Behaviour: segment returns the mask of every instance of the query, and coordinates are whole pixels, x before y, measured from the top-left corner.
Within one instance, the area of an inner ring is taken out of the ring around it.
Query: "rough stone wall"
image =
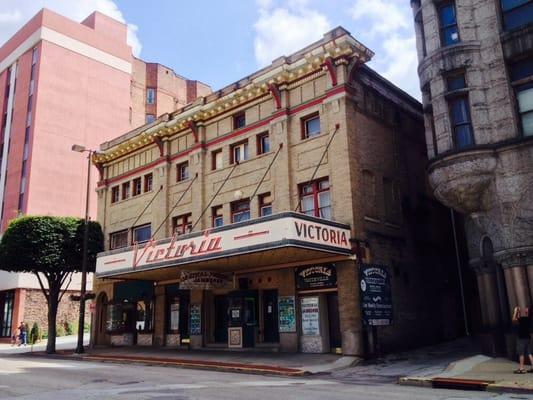
[[[24,321],[31,328],[36,321],[42,331],[48,331],[48,308],[46,300],[41,290],[35,289],[26,289],[25,298]],[[59,307],[57,317],[57,325],[66,322],[71,323],[73,327],[77,327],[79,315],[79,302],[70,300],[69,295],[79,295],[79,292],[69,291],[64,295]],[[87,303],[85,319],[86,323],[90,323],[90,315],[89,308]],[[21,322],[18,320],[17,325]]]

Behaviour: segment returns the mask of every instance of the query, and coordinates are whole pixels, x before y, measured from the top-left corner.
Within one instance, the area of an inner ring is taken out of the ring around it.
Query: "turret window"
[[[441,38],[441,42],[442,46],[448,46],[459,42],[460,41],[458,28],[457,23],[455,5],[453,2],[441,5],[438,10],[439,21]]]

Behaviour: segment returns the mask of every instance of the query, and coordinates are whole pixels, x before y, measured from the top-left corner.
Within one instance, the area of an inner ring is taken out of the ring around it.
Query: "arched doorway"
[[[96,309],[94,325],[94,343],[97,345],[102,345],[109,344],[109,337],[106,333],[107,310],[108,300],[107,294],[105,292],[101,292],[97,298],[96,305]]]

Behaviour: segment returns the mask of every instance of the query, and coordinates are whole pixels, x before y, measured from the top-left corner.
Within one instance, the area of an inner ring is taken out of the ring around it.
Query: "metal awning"
[[[97,278],[141,279],[159,281],[179,278],[181,270],[203,270],[217,272],[249,272],[266,268],[284,267],[313,262],[335,261],[353,258],[350,239],[350,226],[297,213],[287,212],[212,229],[157,241],[152,241],[127,248],[100,253],[97,259],[96,274]]]

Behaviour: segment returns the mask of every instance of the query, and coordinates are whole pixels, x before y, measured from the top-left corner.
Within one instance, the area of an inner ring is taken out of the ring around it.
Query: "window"
[[[115,203],[119,201],[119,186],[115,186],[111,188],[111,203]]]
[[[223,150],[219,149],[212,152],[212,170],[215,170],[223,168],[222,167],[222,151]]]
[[[329,179],[325,178],[300,185],[300,206],[302,213],[326,219],[331,219],[331,207],[330,192]]]
[[[187,214],[175,217],[172,220],[173,234],[177,234],[180,235],[185,234],[190,232],[192,228],[192,216],[189,212],[189,214]]]
[[[470,118],[468,95],[452,97],[449,101],[450,115],[450,120],[454,138],[454,144],[457,149],[462,149],[474,145],[473,133]]]
[[[246,160],[248,160],[249,157],[248,152],[248,142],[246,141],[230,146],[230,160],[231,164],[232,164]]]
[[[424,58],[427,54],[426,41],[425,37],[424,26],[422,17],[422,13],[421,9],[419,9],[415,17],[415,26],[420,36],[420,43],[422,47],[422,54]]]
[[[110,248],[111,250],[119,248],[126,247],[128,244],[128,230],[123,230],[123,231],[111,233],[110,236]]]
[[[271,195],[270,193],[266,193],[259,196],[259,212],[261,217],[267,216],[272,214],[272,200]]]
[[[249,199],[245,199],[231,203],[231,219],[232,223],[234,223],[249,220],[250,218],[250,203]]]
[[[38,57],[38,50],[37,48],[33,48],[32,53],[32,65],[36,64]]]
[[[451,75],[446,78],[447,86],[448,91],[451,91],[463,89],[467,87],[465,77],[463,73],[459,74]]]
[[[212,207],[212,226],[215,227],[219,227],[223,225],[223,209],[221,205],[219,206]]]
[[[140,243],[145,242],[149,240],[151,236],[151,228],[150,224],[146,224],[148,225],[145,225],[133,228],[133,242],[136,243]]]
[[[187,162],[182,162],[184,163],[177,164],[177,177],[176,181],[179,182],[189,179],[189,163]]]
[[[146,104],[155,104],[155,95],[156,97],[155,89],[153,88],[147,88],[146,91]]]
[[[501,0],[501,6],[503,17],[503,22],[504,30],[509,31],[531,23],[533,22],[533,0]]]
[[[151,173],[144,176],[144,192],[147,192],[152,190],[153,186],[153,176]]]
[[[304,139],[316,136],[320,134],[320,119],[318,114],[311,115],[313,116],[306,117],[302,119],[302,139]]]
[[[141,183],[141,179],[140,177],[133,180],[132,196],[136,196],[140,194],[141,194],[142,185]]]
[[[151,114],[146,114],[145,119],[145,123],[148,124],[149,124],[155,121],[155,115]]]
[[[533,136],[533,57],[516,63],[510,67],[510,75],[512,81],[521,81],[525,83],[518,85],[514,85],[515,89],[518,112],[520,119],[522,132],[524,136]]]
[[[130,197],[130,182],[126,182],[122,184],[122,200],[124,200]]]
[[[377,215],[376,192],[375,177],[372,171],[366,170],[362,170],[363,182],[363,188],[362,192],[363,196],[365,213],[365,216],[376,219]]]
[[[233,116],[233,130],[243,128],[246,124],[245,113],[243,112]]]
[[[458,29],[457,25],[455,5],[453,2],[441,5],[438,10],[439,22],[440,28],[441,42],[442,46],[448,46],[456,43],[460,41]]]
[[[269,136],[268,132],[261,134],[257,136],[257,153],[258,155],[263,154],[270,152],[270,143]]]

